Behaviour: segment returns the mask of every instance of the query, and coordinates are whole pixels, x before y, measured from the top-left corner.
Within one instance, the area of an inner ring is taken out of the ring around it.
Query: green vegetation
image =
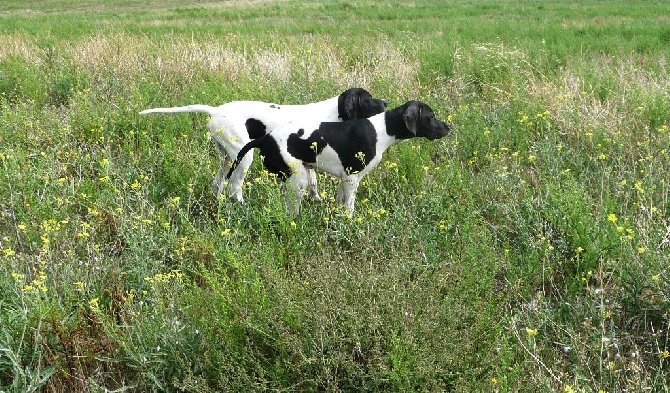
[[[272,1],[242,2],[10,0],[0,7],[0,390],[13,391],[421,391],[518,391],[605,392],[670,390],[670,204],[670,71],[670,4],[660,2],[586,1],[567,2],[499,1]],[[278,182],[256,161],[247,178],[246,206],[214,198],[209,187],[219,163],[202,115],[137,115],[145,108],[250,99],[302,104],[327,98],[358,85],[396,105],[419,98],[454,123],[454,133],[439,141],[416,140],[395,145],[360,187],[356,213],[349,217],[334,203],[335,181],[321,174],[322,202],[306,200],[300,217],[288,216]]]

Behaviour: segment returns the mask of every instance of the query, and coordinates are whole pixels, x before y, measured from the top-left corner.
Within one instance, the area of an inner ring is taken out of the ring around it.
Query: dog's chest
[[[288,148],[291,155],[314,167],[340,177],[366,171],[368,166],[375,165],[378,160],[378,138],[374,127],[368,120],[362,120],[350,125],[340,123],[328,124],[324,123],[306,139],[299,138],[297,134],[289,138]]]

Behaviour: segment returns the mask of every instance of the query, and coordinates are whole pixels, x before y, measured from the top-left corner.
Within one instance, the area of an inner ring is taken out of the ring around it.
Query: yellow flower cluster
[[[45,293],[49,290],[46,284],[47,276],[44,271],[39,271],[37,277],[28,283],[25,283],[25,277],[23,274],[15,273],[11,273],[12,278],[18,283],[22,284],[22,292],[31,293]]]
[[[42,233],[40,237],[42,242],[42,246],[44,250],[48,249],[52,239],[54,235],[61,231],[62,226],[69,224],[68,220],[62,220],[58,221],[54,219],[50,219],[42,222],[41,227]]]
[[[583,273],[581,278],[582,282],[588,284],[590,280],[593,275],[593,271],[591,270],[586,271],[588,272]]]
[[[179,269],[174,269],[166,273],[156,273],[153,277],[149,276],[143,278],[145,281],[153,284],[156,283],[165,283],[169,282],[173,280],[180,280],[184,276],[183,272]]]
[[[186,245],[189,240],[188,237],[184,236],[185,237],[181,237],[177,240],[179,241],[179,246],[173,250],[176,255],[179,255],[185,252],[186,250]]]
[[[77,237],[82,238],[86,238],[90,237],[89,229],[91,228],[91,225],[87,222],[84,221],[80,223],[80,226],[81,230],[77,232]]]
[[[178,207],[180,203],[180,197],[178,196],[171,198],[168,203],[168,207],[173,209]]]
[[[617,232],[622,233],[621,240],[634,240],[636,236],[635,231],[631,228],[627,228],[622,225],[617,225],[616,228]],[[616,223],[618,221],[618,217],[614,213],[610,213],[607,217],[608,221],[612,223]],[[644,254],[647,250],[647,248],[639,244],[636,248],[638,254]]]
[[[376,210],[372,209],[368,209],[367,212],[370,217],[375,218],[379,218],[385,215],[388,212],[383,208]]]
[[[530,121],[530,119],[529,115],[521,111],[519,112],[518,113],[519,118],[518,116],[517,122],[522,125],[526,124],[528,125],[532,125],[532,121]]]

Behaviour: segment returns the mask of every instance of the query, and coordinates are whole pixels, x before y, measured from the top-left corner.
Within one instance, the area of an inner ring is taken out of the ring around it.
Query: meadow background
[[[670,129],[670,3],[661,1],[315,1],[193,1],[5,0],[0,3],[0,390],[11,392],[191,391],[462,391],[661,392],[670,390],[670,247]],[[349,218],[334,202],[336,183],[326,175],[319,178],[323,201],[306,201],[299,217],[288,216],[278,184],[255,160],[245,188],[246,206],[214,197],[209,189],[219,160],[205,128],[204,114],[138,115],[145,108],[248,99],[302,104],[331,97],[352,86],[364,87],[394,106],[420,98],[455,125],[452,134],[439,141],[414,140],[393,146],[359,189],[356,213]]]

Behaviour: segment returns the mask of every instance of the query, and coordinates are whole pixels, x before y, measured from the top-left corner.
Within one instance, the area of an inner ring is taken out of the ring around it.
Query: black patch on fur
[[[270,108],[279,109],[280,109],[280,107],[274,104],[272,104],[271,103]]]
[[[276,174],[283,183],[292,173],[291,169],[285,162],[282,157],[278,146],[275,140],[269,136],[263,138],[263,142],[259,147],[259,153],[263,160],[264,167],[271,173]]]
[[[258,120],[253,118],[246,119],[245,125],[249,135],[250,139],[256,139],[262,137],[266,134],[266,127],[264,123]]]
[[[279,147],[274,139],[269,134],[260,138],[254,139],[245,145],[239,152],[229,171],[226,176],[226,179],[229,179],[238,166],[241,161],[246,154],[250,153],[252,149],[257,148],[259,149],[260,156],[263,157],[263,163],[265,168],[270,172],[277,175],[281,181],[285,181],[291,174],[290,168],[284,161],[280,153]]]
[[[375,157],[376,151],[377,135],[373,125],[367,118],[346,122],[331,122],[321,123],[318,129],[313,132],[308,139],[301,139],[297,133],[289,135],[287,142],[287,150],[292,156],[309,164],[316,163],[317,155],[321,153],[326,146],[330,146],[337,154],[344,168],[353,173],[361,171]]]

